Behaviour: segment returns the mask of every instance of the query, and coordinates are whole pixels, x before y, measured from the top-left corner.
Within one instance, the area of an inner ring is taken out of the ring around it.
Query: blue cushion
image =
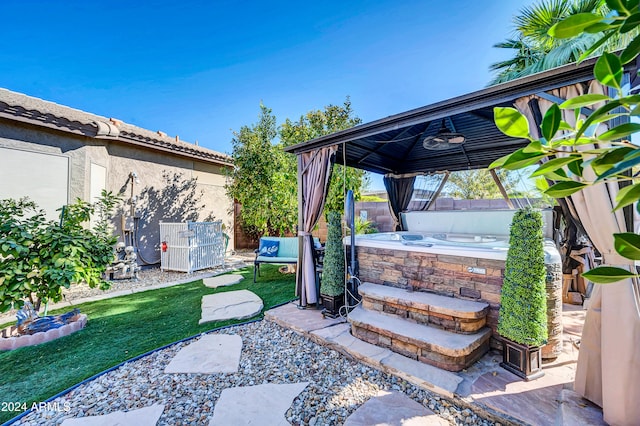
[[[272,257],[277,257],[279,248],[279,241],[261,239],[259,249],[259,256]]]

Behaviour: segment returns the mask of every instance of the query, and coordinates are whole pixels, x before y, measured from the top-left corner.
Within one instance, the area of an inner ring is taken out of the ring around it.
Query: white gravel
[[[483,419],[468,409],[464,409],[445,399],[418,388],[402,380],[361,364],[267,320],[221,330],[216,333],[240,335],[243,341],[243,349],[238,372],[231,374],[164,374],[164,369],[178,350],[191,342],[182,342],[123,366],[77,388],[68,394],[53,401],[60,410],[32,412],[15,425],[58,425],[66,418],[107,414],[119,410],[130,410],[157,404],[166,404],[158,425],[207,425],[212,416],[216,401],[224,388],[270,383],[283,384],[309,381],[309,385],[296,399],[286,414],[287,421],[295,425],[339,425],[362,404],[382,390],[395,390],[404,393],[454,425],[493,425],[490,421]]]

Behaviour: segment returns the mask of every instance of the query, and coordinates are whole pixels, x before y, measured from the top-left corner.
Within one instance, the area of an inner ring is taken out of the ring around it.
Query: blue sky
[[[349,95],[356,114],[367,122],[483,88],[491,78],[488,65],[510,55],[491,46],[511,36],[513,16],[524,6],[532,4],[534,0],[364,1],[281,2],[168,0],[148,1],[99,1],[3,0],[0,5],[3,22],[0,43],[0,87],[123,121],[152,130],[162,130],[168,134],[222,152],[231,153],[232,131],[257,122],[260,101],[272,109],[280,124],[287,118],[295,120],[308,111],[343,102]]]

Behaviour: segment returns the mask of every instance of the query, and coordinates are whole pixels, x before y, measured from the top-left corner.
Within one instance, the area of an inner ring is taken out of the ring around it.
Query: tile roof
[[[111,140],[127,144],[132,144],[170,153],[225,165],[232,165],[232,158],[228,155],[186,142],[180,141],[177,137],[173,138],[160,131],[155,132],[132,125],[113,118],[107,118],[23,94],[0,88],[0,118],[49,128],[64,132],[105,140]]]

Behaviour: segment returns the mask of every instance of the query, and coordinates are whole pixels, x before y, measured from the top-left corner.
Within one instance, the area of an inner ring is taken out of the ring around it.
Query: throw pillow
[[[266,240],[260,239],[259,256],[272,257],[277,257],[278,252],[279,248],[279,241]]]

